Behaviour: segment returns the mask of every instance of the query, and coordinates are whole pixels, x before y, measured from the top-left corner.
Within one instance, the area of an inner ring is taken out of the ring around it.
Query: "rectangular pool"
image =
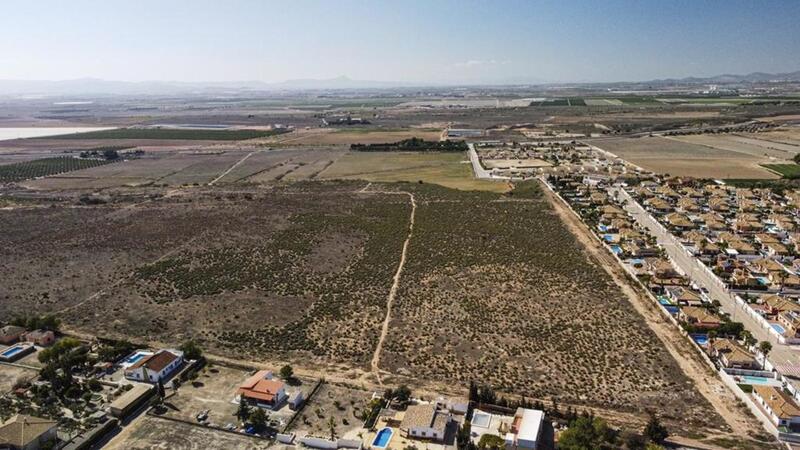
[[[9,348],[2,352],[3,353],[0,353],[1,356],[9,358],[18,353],[22,351],[23,351],[23,347],[19,346],[15,346],[10,348]]]
[[[780,334],[783,335],[785,332],[785,330],[783,326],[777,323],[770,323],[771,327]]]
[[[375,439],[373,440],[372,447],[379,448],[386,448],[393,434],[392,428],[385,427],[380,430],[376,435]]]

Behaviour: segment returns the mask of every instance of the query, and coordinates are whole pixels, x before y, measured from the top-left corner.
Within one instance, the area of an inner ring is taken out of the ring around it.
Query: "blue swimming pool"
[[[613,242],[614,238],[615,237],[611,234],[605,234],[604,233],[603,238],[606,242]]]
[[[376,435],[375,439],[373,441],[372,446],[378,448],[385,448],[388,444],[391,439],[393,432],[390,428],[385,427],[380,430]]]
[[[134,364],[146,356],[146,354],[141,352],[137,352],[137,353],[129,357],[125,360],[125,363],[130,364]]]
[[[4,357],[10,357],[22,351],[23,351],[24,347],[20,346],[15,346],[7,349],[1,353],[0,354]]]
[[[780,324],[774,323],[770,323],[771,327],[781,335],[785,333],[785,329]]]
[[[672,315],[677,315],[681,309],[676,306],[664,305],[663,305],[663,307],[668,313]]]
[[[607,226],[603,225],[604,224],[599,224],[598,227],[599,231],[604,232],[608,231],[607,230]]]
[[[617,254],[617,255],[621,254],[623,250],[622,249],[619,245],[611,245],[610,247],[613,253]]]
[[[659,296],[658,298],[658,302],[662,305],[668,306],[666,305],[672,305],[672,303],[666,298],[662,296]]]
[[[702,346],[706,345],[708,342],[708,336],[704,334],[692,334],[691,337],[696,343]]]
[[[741,376],[743,382],[747,384],[756,384],[761,385],[772,384],[775,380],[772,378],[753,376]]]

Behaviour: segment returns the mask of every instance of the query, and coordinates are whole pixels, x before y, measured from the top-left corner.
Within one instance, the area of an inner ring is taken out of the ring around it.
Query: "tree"
[[[772,349],[772,344],[768,341],[761,341],[758,346],[759,350],[762,354],[763,355],[765,360]]]
[[[483,450],[501,450],[505,448],[505,443],[504,439],[499,436],[492,434],[487,433],[482,435],[479,441],[478,445],[478,449]]]
[[[566,450],[592,450],[608,448],[612,448],[616,438],[615,434],[608,426],[604,420],[587,416],[582,416],[577,419],[567,430],[562,433],[559,439],[559,449]]]
[[[202,350],[197,344],[194,340],[188,340],[182,344],[179,348],[184,354],[184,358],[191,360],[199,360],[202,356]]]
[[[285,380],[289,380],[293,378],[293,368],[289,365],[284,365],[280,370],[280,377]]]
[[[410,400],[411,396],[411,391],[409,387],[405,385],[402,385],[393,391],[393,396],[396,400],[401,403],[406,403]]]
[[[266,414],[262,408],[256,407],[251,413],[249,419],[250,422],[257,432],[260,432],[266,429],[267,422],[267,418]]]
[[[329,419],[328,424],[330,433],[330,437],[331,441],[335,441],[336,439],[336,424],[335,420],[333,416],[330,416]]]
[[[669,434],[665,426],[663,425],[655,414],[651,414],[648,422],[643,432],[644,436],[651,442],[658,444],[661,444],[665,441]]]
[[[162,378],[159,378],[156,386],[156,390],[157,396],[161,399],[162,403],[166,395],[164,385],[161,379]]]
[[[246,400],[244,396],[240,396],[240,400],[238,408],[236,413],[236,417],[242,422],[244,422],[249,418],[251,413],[251,409]]]

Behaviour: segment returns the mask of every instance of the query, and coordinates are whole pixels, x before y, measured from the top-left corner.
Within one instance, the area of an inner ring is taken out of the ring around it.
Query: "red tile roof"
[[[239,393],[245,396],[245,397],[267,402],[273,402],[277,393],[284,388],[284,383],[278,380],[272,379],[267,379],[268,370],[261,370],[240,385]]]

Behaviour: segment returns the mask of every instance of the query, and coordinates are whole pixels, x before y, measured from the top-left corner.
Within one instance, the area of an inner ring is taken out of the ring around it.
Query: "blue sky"
[[[467,0],[387,1],[315,1],[95,0],[4,0],[0,8],[0,79],[69,79],[87,77],[131,81],[154,80],[209,81],[258,80],[270,82],[302,78],[330,78],[342,75],[361,80],[450,83],[557,82],[637,80],[672,77],[717,75],[721,73],[780,72],[800,70],[800,1],[471,1]]]

